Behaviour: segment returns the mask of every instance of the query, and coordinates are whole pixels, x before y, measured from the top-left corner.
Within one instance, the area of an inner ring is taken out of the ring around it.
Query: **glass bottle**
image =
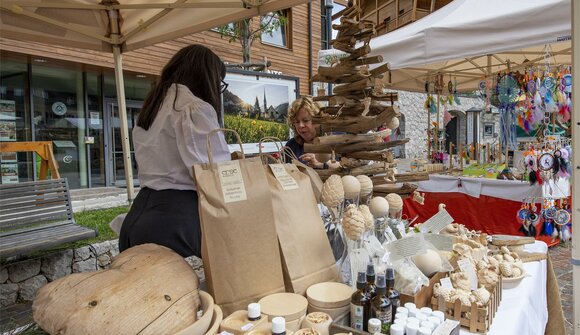
[[[392,268],[387,268],[386,273],[386,283],[387,293],[386,295],[389,299],[391,303],[392,309],[392,315],[395,315],[397,307],[401,306],[400,305],[400,295],[399,291],[395,289],[395,282],[394,269]]]
[[[376,289],[376,295],[371,301],[371,317],[381,320],[381,333],[388,334],[391,323],[392,325],[393,314],[393,310],[391,301],[387,295],[387,287],[386,282],[385,275],[380,274],[377,276]]]
[[[376,295],[375,291],[376,289],[375,280],[376,276],[375,275],[375,271],[374,264],[371,262],[367,264],[366,280],[367,284],[366,290],[371,300]]]
[[[350,313],[351,327],[358,330],[362,331],[366,331],[368,327],[367,326],[368,320],[370,317],[370,299],[369,295],[366,291],[367,282],[366,281],[366,273],[362,271],[358,272],[356,285],[357,289],[351,296]]]

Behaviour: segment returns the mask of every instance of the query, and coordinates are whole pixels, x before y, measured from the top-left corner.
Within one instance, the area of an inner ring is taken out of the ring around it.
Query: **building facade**
[[[51,141],[61,176],[68,178],[70,188],[81,188],[124,185],[124,171],[112,55],[83,49],[77,49],[5,39],[0,36],[0,142],[16,142]],[[310,79],[316,70],[314,60],[321,47],[321,30],[325,7],[324,2],[314,1],[310,3],[283,10],[288,20],[284,29],[253,43],[251,53],[253,62],[271,61],[269,71],[298,79],[297,95],[311,94]],[[216,31],[205,31],[123,54],[123,61],[128,120],[130,131],[136,122],[145,96],[166,62],[182,47],[192,44],[202,44],[212,49],[227,63],[242,63],[242,48],[238,42],[231,42]],[[32,153],[21,152],[16,154],[3,154],[0,158],[3,174],[2,182],[26,181],[38,179],[39,167],[38,158]],[[137,176],[135,163],[133,176]]]

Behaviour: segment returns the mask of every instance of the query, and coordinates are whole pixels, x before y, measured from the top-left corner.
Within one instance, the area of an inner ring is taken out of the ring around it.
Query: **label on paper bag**
[[[299,187],[296,181],[292,176],[288,174],[283,164],[268,164],[275,178],[277,179],[281,186],[285,191],[294,189],[298,189]]]
[[[459,268],[468,275],[471,285],[471,290],[476,290],[478,287],[478,281],[476,272],[472,264],[469,260],[465,259],[461,259],[457,261]]]
[[[232,161],[225,162],[218,164],[218,171],[225,203],[237,202],[247,200],[246,190],[239,163],[236,159]]]

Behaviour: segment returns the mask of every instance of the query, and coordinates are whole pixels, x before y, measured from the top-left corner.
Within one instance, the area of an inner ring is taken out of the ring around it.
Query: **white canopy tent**
[[[553,64],[571,64],[571,0],[455,0],[454,1],[424,18],[399,29],[371,40],[370,44],[373,55],[380,55],[390,64],[391,74],[385,78],[386,87],[403,90],[424,92],[426,80],[432,79],[436,74],[444,74],[444,82],[448,81],[449,74],[458,80],[458,90],[463,91],[477,89],[479,83],[484,76],[509,69],[516,70],[528,65],[545,63],[545,45],[549,44],[553,56],[549,60]]]
[[[129,203],[134,199],[133,177],[131,163],[121,53],[213,28],[218,26],[308,2],[308,0],[181,0],[152,2],[144,0],[103,0],[97,3],[93,0],[44,0],[16,1],[2,0],[0,4],[0,29],[2,37],[12,39],[108,52],[113,53],[120,120],[125,174]]]
[[[371,40],[372,55],[382,55],[384,60],[390,64],[391,71],[385,79],[386,88],[424,92],[425,82],[440,74],[456,77],[459,90],[470,91],[478,89],[479,83],[483,78],[499,71],[519,70],[532,65],[573,65],[573,88],[580,87],[580,44],[571,37],[580,35],[580,6],[575,0],[454,0],[452,3],[416,22],[392,32]],[[572,177],[573,225],[577,228],[580,223],[580,210],[578,196],[580,184],[577,174],[580,170],[577,160],[580,155],[580,108],[577,94],[573,94],[572,132],[573,144],[572,166],[575,172]],[[580,249],[578,245],[580,238],[580,230],[573,228],[572,247],[574,313],[574,332],[580,335]],[[546,58],[548,51],[552,57]]]

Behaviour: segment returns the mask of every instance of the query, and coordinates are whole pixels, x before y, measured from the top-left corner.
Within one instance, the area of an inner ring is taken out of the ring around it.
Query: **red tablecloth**
[[[493,234],[524,235],[519,231],[521,225],[516,221],[516,213],[521,207],[521,200],[517,201],[512,199],[522,199],[528,196],[536,196],[541,195],[541,187],[518,182],[456,177],[434,175],[430,177],[429,181],[419,182],[419,190],[425,193],[425,201],[423,206],[408,198],[404,200],[404,213],[411,219],[419,216],[415,222],[423,222],[437,213],[439,204],[444,203],[447,210],[457,223],[463,224],[470,229]],[[536,225],[538,234],[537,239],[543,240],[550,245],[554,243],[550,237],[539,235],[542,223]]]

